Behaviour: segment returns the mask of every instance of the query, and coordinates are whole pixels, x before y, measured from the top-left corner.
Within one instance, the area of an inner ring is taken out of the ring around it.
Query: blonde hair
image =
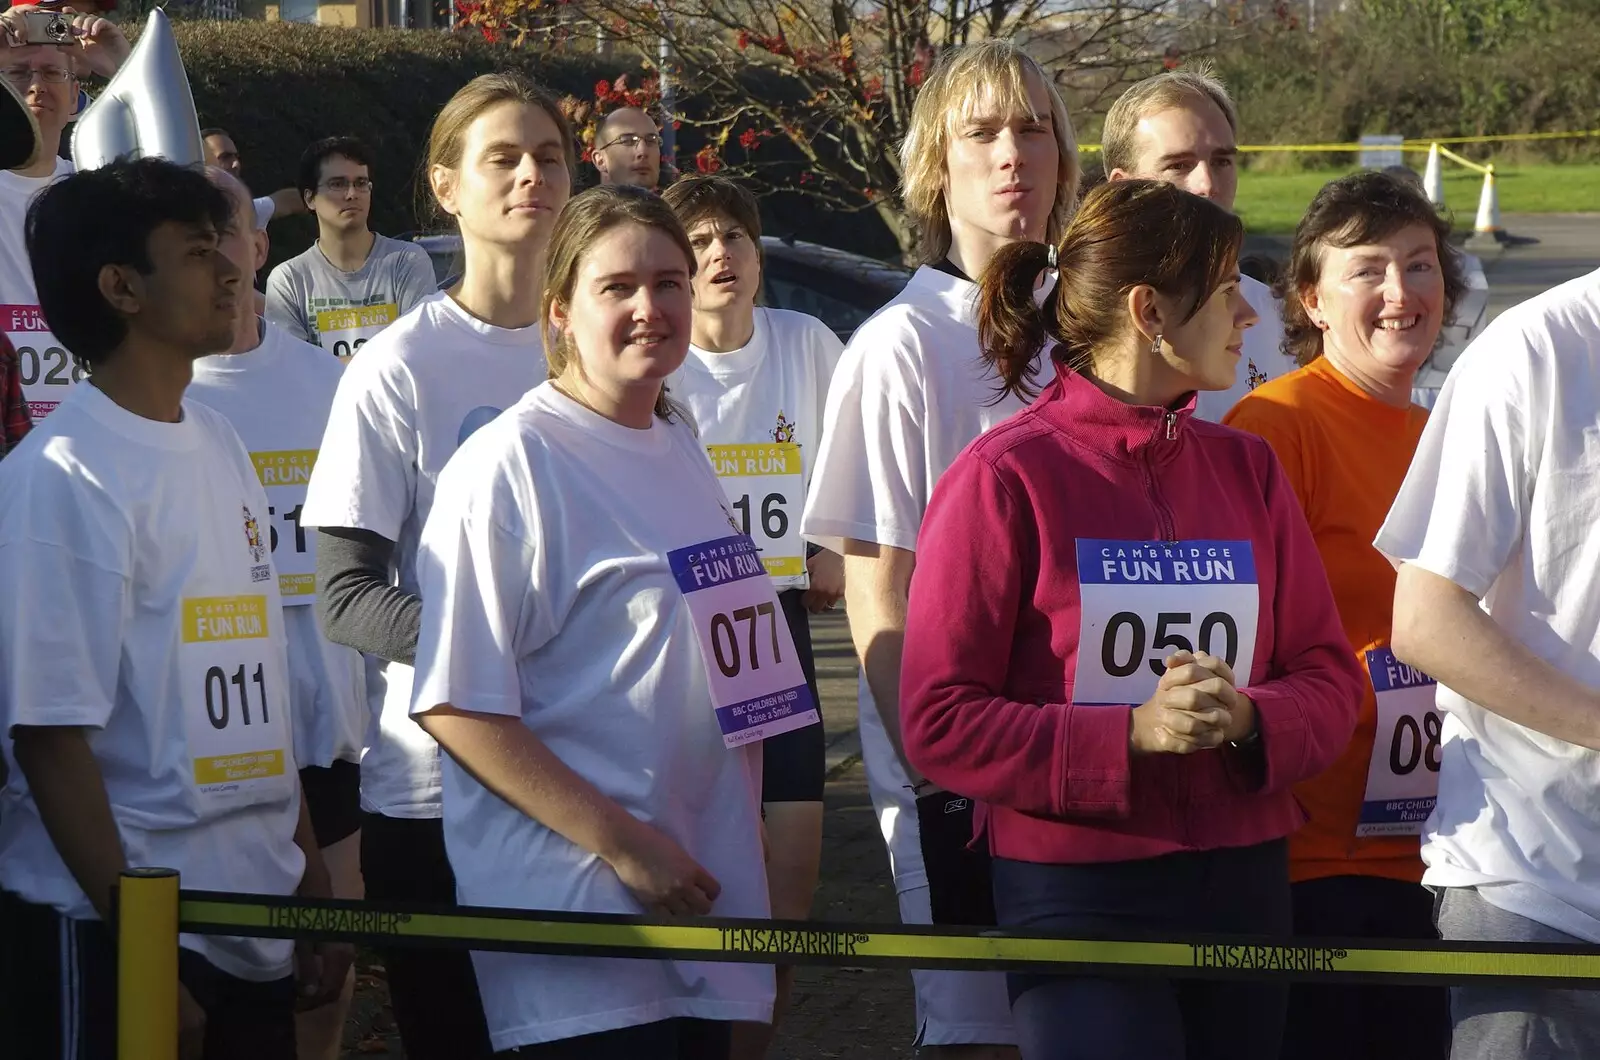
[[[620,185],[602,185],[590,189],[569,200],[558,217],[549,245],[544,287],[541,293],[539,319],[550,379],[557,380],[571,367],[582,371],[570,335],[564,331],[552,341],[552,308],[558,304],[569,308],[584,256],[608,230],[628,223],[664,232],[682,250],[690,276],[695,273],[695,257],[686,232],[674,212],[661,198],[645,188]],[[669,398],[664,385],[655,405],[655,415],[667,420],[683,415],[683,407]]]
[[[1058,241],[1074,209],[1081,174],[1073,125],[1052,79],[1034,59],[1008,40],[990,39],[954,48],[942,55],[915,99],[907,135],[900,148],[902,200],[919,231],[919,252],[925,264],[941,261],[950,253],[952,235],[943,189],[951,133],[959,123],[974,116],[980,107],[994,106],[999,113],[1033,113],[1026,78],[1036,76],[1049,94],[1052,123],[1060,155],[1055,199],[1045,235],[1051,243]]]
[[[474,121],[493,107],[509,102],[535,107],[545,112],[555,124],[560,135],[569,179],[576,181],[577,157],[573,130],[556,97],[544,88],[515,73],[503,72],[476,77],[456,92],[440,111],[432,125],[423,171],[423,183],[432,200],[432,188],[429,176],[435,167],[460,169],[467,133]],[[438,203],[433,201],[427,213],[439,214]]]
[[[1223,83],[1213,74],[1211,64],[1203,63],[1193,69],[1170,71],[1144,79],[1127,89],[1115,102],[1106,115],[1102,135],[1102,153],[1104,168],[1108,176],[1115,168],[1137,176],[1138,155],[1136,136],[1139,123],[1149,116],[1195,102],[1210,101],[1220,109],[1236,138],[1238,134],[1238,117],[1236,107]]]

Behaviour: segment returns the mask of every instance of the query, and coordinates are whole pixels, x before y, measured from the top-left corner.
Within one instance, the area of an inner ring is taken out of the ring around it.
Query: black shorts
[[[0,890],[0,1056],[80,1060],[116,1060],[117,957],[111,934],[101,921],[68,919],[51,907],[27,902]],[[291,976],[263,983],[240,979],[222,972],[199,954],[186,949],[179,952],[179,979],[206,1013],[205,1060],[292,1060],[296,1056],[294,983]]]
[[[336,760],[329,767],[309,766],[300,769],[301,782],[319,848],[327,848],[357,832],[361,828],[362,814],[360,807],[360,766],[354,762]]]
[[[822,801],[825,783],[826,742],[823,724],[813,724],[763,741],[763,774],[762,799],[764,803]],[[804,590],[789,589],[779,592],[779,599],[797,651],[807,685],[820,713],[821,702],[817,684],[815,661],[808,616],[803,602]]]
[[[985,838],[973,844],[975,804],[970,798],[946,792],[923,795],[916,800],[919,840],[928,885],[932,923],[944,925],[993,926],[996,920],[990,856]]]

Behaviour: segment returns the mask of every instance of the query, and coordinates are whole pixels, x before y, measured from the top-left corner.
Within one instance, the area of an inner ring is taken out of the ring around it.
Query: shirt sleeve
[[[313,334],[306,316],[306,306],[297,289],[289,262],[283,262],[273,269],[269,275],[265,292],[267,319],[302,341],[317,344]]]
[[[905,316],[885,313],[873,319],[853,336],[830,383],[822,442],[802,524],[803,535],[823,546],[842,553],[845,538],[914,551],[927,502],[926,420],[923,387],[917,369],[917,341]]]
[[[302,525],[368,530],[392,541],[399,541],[402,528],[414,506],[417,470],[416,394],[413,380],[400,363],[369,348],[352,362],[339,382],[308,489],[302,516]]]
[[[89,476],[44,460],[42,451],[23,457],[35,463],[0,496],[7,509],[0,535],[0,601],[28,601],[28,606],[0,606],[0,712],[7,735],[14,725],[103,727],[111,717],[119,681],[125,626],[132,603],[124,570],[131,569],[131,532],[121,512],[98,492]]]
[[[403,314],[436,291],[438,285],[433,268],[432,260],[422,248],[413,244],[405,244],[406,250],[400,266],[397,285],[399,302],[398,307],[399,314]]]
[[[544,564],[537,515],[532,513],[527,491],[508,488],[503,460],[497,460],[492,444],[473,446],[474,438],[457,454],[467,459],[450,461],[439,480],[436,503],[422,534],[417,563],[423,610],[416,659],[412,714],[424,714],[443,704],[474,713],[522,717],[523,711],[518,662],[554,635],[543,618],[538,591]]]
[[[16,351],[6,336],[0,333],[0,457],[15,448],[32,428],[32,423],[21,385],[20,368]]]
[[[1295,423],[1304,419],[1305,413],[1291,405],[1264,395],[1258,390],[1247,394],[1223,417],[1222,424],[1256,435],[1263,439],[1274,452],[1304,511],[1311,512],[1311,492],[1316,476],[1309,473],[1303,435]]]
[[[1509,344],[1503,330],[1491,327],[1463,356],[1449,376],[1425,428],[1402,486],[1373,544],[1392,559],[1413,563],[1482,598],[1493,584],[1523,536],[1533,488],[1532,454],[1538,449],[1528,417],[1538,405],[1527,337],[1514,334]]]
[[[1040,562],[1032,515],[989,464],[969,451],[955,461],[935,488],[918,544],[918,564],[910,595],[901,672],[901,711],[906,752],[915,767],[941,786],[993,804],[1041,816],[1126,815],[1132,807],[1128,709],[1017,701],[1005,694],[1017,614]]]

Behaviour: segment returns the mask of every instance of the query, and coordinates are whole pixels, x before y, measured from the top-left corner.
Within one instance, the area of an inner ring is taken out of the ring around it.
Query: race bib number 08
[[[804,498],[803,464],[799,444],[791,442],[707,446],[708,453],[731,506],[740,518],[743,532],[758,543],[766,572],[780,584],[803,583],[807,573],[805,544],[799,532],[799,517]]]
[[[1139,705],[1151,698],[1165,669],[1164,660],[1175,651],[1203,651],[1226,660],[1243,688],[1251,675],[1259,614],[1259,589],[1250,541],[1208,541],[1150,542],[1080,538],[1076,543],[1081,600],[1080,634],[1072,702],[1085,705]]]
[[[759,552],[749,536],[740,534],[669,552],[669,562],[674,576],[688,603],[709,681],[713,704],[725,746],[732,748],[821,722],[774,587],[763,566]]]
[[[251,458],[269,501],[269,536],[273,563],[277,571],[283,607],[315,604],[317,591],[315,572],[316,559],[314,534],[301,524],[301,515],[311,473],[317,459],[317,450],[281,450],[251,453]]]
[[[239,596],[186,598],[183,602],[183,626],[180,654],[183,713],[192,762],[193,780],[202,796],[241,806],[283,798],[290,790],[292,778],[287,767],[287,686],[280,655],[269,633],[270,598],[264,594]]]
[[[1420,835],[1436,803],[1441,760],[1442,716],[1436,706],[1437,683],[1426,674],[1398,660],[1387,647],[1366,652],[1366,664],[1376,694],[1377,722],[1362,810],[1356,832],[1358,837]]]

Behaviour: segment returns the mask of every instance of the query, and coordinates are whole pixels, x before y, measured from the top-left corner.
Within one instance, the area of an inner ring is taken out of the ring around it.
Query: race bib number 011
[[[726,747],[732,748],[821,722],[775,591],[762,564],[759,552],[749,536],[741,534],[671,551],[668,556],[672,572],[688,604],[710,684],[713,704]]]
[[[37,423],[55,409],[65,396],[67,388],[85,378],[84,370],[52,336],[38,306],[0,305],[0,330],[4,330],[17,353],[20,379],[31,419]]]
[[[1176,651],[1203,651],[1226,660],[1243,688],[1251,674],[1259,613],[1259,590],[1250,541],[1210,541],[1150,542],[1080,538],[1076,543],[1081,599],[1080,634],[1072,702],[1085,705],[1139,705],[1151,698],[1165,669],[1164,658]]]
[[[379,333],[398,317],[398,308],[393,302],[367,306],[324,310],[316,312],[316,325],[320,347],[343,360],[348,360],[365,342]]]
[[[269,633],[270,607],[267,595],[184,598],[180,652],[183,710],[195,784],[202,796],[245,805],[282,798],[289,792],[293,777],[287,772],[287,687],[280,656]]]
[[[1426,674],[1397,660],[1389,648],[1366,651],[1366,662],[1377,700],[1377,722],[1361,814],[1355,834],[1359,837],[1420,835],[1437,799],[1443,717],[1436,707],[1436,682]]]
[[[315,604],[317,594],[315,571],[315,536],[301,525],[301,515],[311,473],[317,458],[317,450],[280,450],[251,453],[251,457],[261,484],[265,489],[269,502],[270,546],[274,565],[277,571],[283,607]]]
[[[803,580],[807,575],[805,546],[799,531],[799,517],[804,498],[803,464],[799,444],[791,442],[711,446],[706,448],[732,508],[739,514],[744,532],[760,545],[762,563],[770,576],[781,583]]]

